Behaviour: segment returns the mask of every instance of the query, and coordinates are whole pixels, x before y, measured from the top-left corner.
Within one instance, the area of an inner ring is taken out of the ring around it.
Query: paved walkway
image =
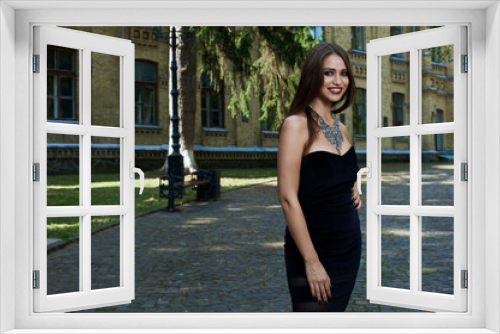
[[[136,219],[136,298],[131,304],[90,310],[90,312],[290,312],[291,306],[283,257],[283,235],[286,224],[277,197],[276,182],[269,182],[260,185],[224,192],[220,201],[207,203],[192,202],[182,206],[180,213],[159,212]],[[424,222],[423,240],[424,290],[449,293],[453,290],[452,273],[453,229],[452,220],[447,218],[435,218]],[[387,216],[382,219],[383,236],[382,243],[382,283],[387,286],[408,288],[409,283],[408,275],[409,263],[409,223],[406,217]],[[92,236],[93,265],[92,269],[92,288],[112,287],[119,285],[118,266],[119,229],[114,227]],[[78,289],[78,267],[73,260],[78,258],[78,243],[49,254],[49,291],[54,294]],[[353,294],[347,310],[359,312],[384,311],[410,311],[406,309],[370,304],[366,302],[365,206],[360,212],[364,244],[361,267]],[[404,202],[408,196],[405,171],[396,169],[388,172],[392,176],[383,180],[383,193]],[[447,167],[429,171],[429,182],[438,177],[449,181],[453,176],[452,171]],[[439,185],[432,183],[425,186],[443,188],[443,184]],[[434,193],[426,189],[425,194]],[[442,191],[436,192],[443,197]],[[361,200],[366,201],[363,193]]]

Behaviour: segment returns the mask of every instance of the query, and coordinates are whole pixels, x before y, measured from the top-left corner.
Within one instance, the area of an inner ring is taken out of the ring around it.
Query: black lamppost
[[[180,146],[179,139],[181,135],[179,131],[179,124],[180,118],[178,112],[178,95],[179,95],[177,79],[177,71],[176,52],[178,44],[177,41],[177,31],[173,25],[170,31],[171,35],[168,37],[166,33],[161,33],[161,27],[157,27],[157,37],[159,42],[169,44],[171,48],[171,54],[172,58],[170,67],[171,71],[171,81],[172,85],[170,93],[172,100],[172,115],[171,119],[172,125],[172,131],[171,135],[172,141],[172,152],[167,156],[168,168],[167,175],[160,178],[168,181],[168,186],[160,185],[160,197],[168,197],[168,205],[165,211],[180,211],[174,207],[174,201],[178,194],[184,192],[184,168],[183,157],[180,153]],[[180,31],[183,40],[193,38],[192,33]],[[168,196],[163,195],[165,189],[168,189]]]
[[[177,182],[181,182],[181,191],[183,190],[182,185],[184,178],[184,170],[183,157],[179,152],[180,147],[179,140],[180,136],[179,129],[179,122],[180,118],[178,115],[178,98],[179,92],[177,86],[177,73],[176,50],[177,46],[175,25],[173,26],[171,32],[171,44],[170,42],[172,57],[171,66],[172,88],[170,92],[172,99],[173,114],[171,119],[172,125],[172,136],[173,142],[172,147],[173,149],[171,153],[168,157],[168,175],[170,179],[169,186]],[[174,207],[175,190],[170,188],[169,195],[169,207],[172,208]]]

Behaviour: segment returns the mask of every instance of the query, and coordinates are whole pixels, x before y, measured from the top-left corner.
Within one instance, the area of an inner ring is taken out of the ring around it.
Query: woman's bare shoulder
[[[299,131],[307,128],[307,118],[305,114],[306,113],[300,113],[298,114],[290,115],[286,117],[283,123],[283,130],[288,129],[286,130]]]

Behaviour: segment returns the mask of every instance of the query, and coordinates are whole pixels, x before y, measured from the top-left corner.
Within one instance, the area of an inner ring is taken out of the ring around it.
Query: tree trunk
[[[194,33],[189,33],[189,26],[176,26],[176,31],[183,33],[177,35],[177,40],[178,46],[176,52],[178,90],[179,92],[178,99],[179,131],[181,135],[179,139],[180,147],[180,152],[183,157],[184,169],[185,174],[193,172],[197,170],[197,165],[194,156],[194,136],[196,108],[196,82],[197,64],[196,53],[193,49],[194,39]],[[171,155],[173,142],[171,135],[173,131],[171,122],[170,121],[169,152]],[[170,119],[173,115],[173,107],[172,96],[170,96],[169,111]],[[168,157],[160,171],[164,173],[168,172]],[[170,76],[170,91],[172,88],[171,74]],[[172,58],[172,54],[170,54],[170,62]]]

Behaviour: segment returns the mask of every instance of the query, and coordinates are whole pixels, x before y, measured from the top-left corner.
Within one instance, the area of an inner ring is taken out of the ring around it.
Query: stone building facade
[[[251,168],[276,166],[278,135],[276,127],[271,125],[275,110],[269,110],[269,120],[260,121],[260,97],[256,96],[250,103],[250,117],[244,117],[240,112],[233,117],[227,107],[234,88],[224,83],[220,92],[215,92],[209,85],[205,76],[199,73],[197,80],[195,132],[195,156],[199,168]],[[146,170],[159,169],[167,156],[170,123],[169,114],[169,80],[170,70],[168,36],[170,27],[69,27],[74,29],[131,40],[135,45],[136,71],[135,96],[136,130],[136,165]],[[357,89],[355,104],[339,115],[340,119],[348,128],[359,158],[363,159],[366,147],[366,45],[371,40],[430,28],[409,26],[397,27],[311,27],[311,33],[322,32],[322,39],[339,45],[347,51],[352,64]],[[453,69],[452,46],[423,50],[421,63],[422,73],[422,123],[428,123],[453,121]],[[49,68],[48,121],[78,122],[78,53],[54,48],[54,68]],[[381,61],[383,89],[382,93],[382,117],[380,121],[383,126],[408,125],[410,96],[409,81],[409,63],[417,60],[409,59],[408,53],[383,56]],[[118,83],[120,66],[118,57],[92,53],[92,125],[108,125],[119,124],[119,87]],[[63,169],[65,164],[74,166],[78,156],[78,137],[48,135],[48,157],[55,169]],[[119,143],[111,138],[93,138],[92,155],[96,165],[108,168],[109,162],[119,160]],[[453,134],[422,136],[422,148],[426,155],[434,159],[440,156],[453,156]],[[382,152],[389,156],[408,158],[409,137],[382,139]]]

